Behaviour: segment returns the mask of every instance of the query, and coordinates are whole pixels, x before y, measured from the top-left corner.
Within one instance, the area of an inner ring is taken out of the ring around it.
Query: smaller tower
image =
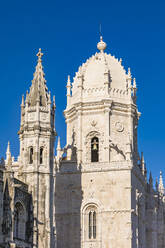
[[[34,247],[40,247],[47,248],[54,247],[54,219],[53,215],[54,179],[53,175],[54,169],[54,143],[56,134],[54,122],[55,122],[55,96],[51,102],[51,95],[46,85],[45,75],[43,70],[42,59],[43,54],[40,48],[37,54],[38,59],[35,72],[34,73],[31,87],[29,93],[27,90],[25,102],[24,104],[24,97],[22,97],[21,110],[21,122],[19,134],[20,142],[20,164],[21,162],[20,171],[20,180],[22,180],[29,185],[29,189],[32,193],[34,212],[34,235],[33,239]]]

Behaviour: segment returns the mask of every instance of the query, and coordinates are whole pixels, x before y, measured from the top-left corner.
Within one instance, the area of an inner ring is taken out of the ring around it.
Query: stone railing
[[[114,98],[120,98],[127,99],[131,97],[131,90],[130,92],[127,90],[120,89],[114,88],[109,88],[108,92],[108,96]],[[83,93],[83,97],[88,97],[89,95],[98,96],[96,95],[100,96],[104,96],[105,95],[107,90],[106,87],[99,87],[101,88],[97,87],[96,88],[92,87],[94,88],[84,88]]]

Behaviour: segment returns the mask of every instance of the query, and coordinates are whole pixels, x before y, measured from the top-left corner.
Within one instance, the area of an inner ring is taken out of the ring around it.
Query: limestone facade
[[[127,73],[120,60],[105,52],[106,44],[100,36],[100,42],[96,45],[99,51],[78,68],[72,83],[69,75],[67,82],[67,104],[64,114],[67,127],[66,146],[61,148],[59,136],[56,157],[54,153],[54,144],[56,135],[55,124],[55,98],[52,99],[47,87],[42,65],[42,53],[39,49],[37,65],[30,90],[22,99],[21,110],[21,121],[19,133],[20,145],[20,154],[17,161],[12,158],[9,143],[6,154],[6,159],[1,161],[0,174],[0,241],[1,247],[7,247],[72,248],[165,248],[165,204],[163,180],[161,173],[159,182],[153,187],[152,174],[147,181],[147,171],[143,154],[139,156],[137,135],[138,127],[138,121],[140,117],[136,102],[137,94],[136,80],[132,78],[130,68]]]

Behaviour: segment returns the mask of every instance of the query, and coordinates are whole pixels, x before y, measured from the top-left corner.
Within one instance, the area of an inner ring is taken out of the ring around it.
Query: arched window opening
[[[96,239],[96,212],[94,211],[90,211],[89,214],[89,229],[88,238],[91,239]]]
[[[95,138],[92,138],[91,143],[91,162],[98,162],[99,160],[99,139],[97,137],[93,137]]]
[[[33,162],[33,147],[30,147],[29,152],[29,163],[32,164]]]
[[[41,147],[40,150],[40,164],[43,164],[43,147]]]
[[[17,202],[19,203],[16,203],[15,207],[14,220],[14,237],[20,239],[25,240],[25,212],[23,207],[21,203]]]

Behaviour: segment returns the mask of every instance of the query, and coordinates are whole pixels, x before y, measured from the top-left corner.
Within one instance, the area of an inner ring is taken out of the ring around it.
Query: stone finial
[[[152,173],[150,172],[149,180],[149,184],[152,189],[153,187],[153,182]]]
[[[67,84],[66,89],[67,87],[67,96],[71,96],[71,86],[70,75],[68,75]]]
[[[55,110],[56,106],[55,99],[55,94],[53,97],[53,107]]]
[[[164,195],[164,189],[163,180],[162,173],[160,170],[160,176],[159,180],[158,191],[160,194],[160,195]]]
[[[67,106],[71,105],[70,104],[71,92],[71,86],[70,75],[68,75],[67,84],[66,86],[67,90]],[[80,83],[82,80],[81,79],[83,78],[79,78]],[[79,85],[80,87],[80,84]]]
[[[51,104],[51,92],[49,90],[48,97],[48,104],[52,105]]]
[[[98,51],[99,49],[101,53],[102,52],[103,53],[107,46],[107,44],[103,41],[103,37],[101,35],[100,37],[100,43],[99,41],[97,45]]]
[[[136,79],[134,77],[133,82],[133,95],[136,103],[136,94],[137,90]]]
[[[42,60],[43,53],[41,52],[41,48],[39,48],[39,51],[36,56],[38,57],[38,62],[41,62]]]
[[[60,150],[61,152],[61,150],[60,137],[60,135],[58,138],[57,151]]]
[[[57,150],[57,161],[59,161],[61,156],[61,150],[60,137],[58,137]]]
[[[27,90],[26,93],[26,98],[25,103],[27,106],[29,99],[29,95]]]
[[[24,95],[22,95],[22,98],[21,107],[24,107]]]
[[[158,191],[158,178],[156,177],[155,187],[156,191],[157,193]]]
[[[127,74],[129,79],[132,79],[131,70],[129,66],[128,70],[128,74]]]
[[[70,75],[68,75],[67,84],[67,86],[71,87],[69,86],[71,86]]]
[[[127,80],[128,84],[129,85],[127,85],[130,96],[131,96],[132,88],[132,77],[130,68],[128,68]]]
[[[136,80],[134,77],[133,82],[133,89],[137,89]]]
[[[6,153],[7,155],[11,155],[10,148],[10,142],[8,141],[7,149]]]
[[[141,164],[142,174],[145,175],[145,162],[143,152],[141,154]]]
[[[7,149],[6,154],[6,163],[9,164],[12,160],[10,148],[10,142],[8,141]]]

